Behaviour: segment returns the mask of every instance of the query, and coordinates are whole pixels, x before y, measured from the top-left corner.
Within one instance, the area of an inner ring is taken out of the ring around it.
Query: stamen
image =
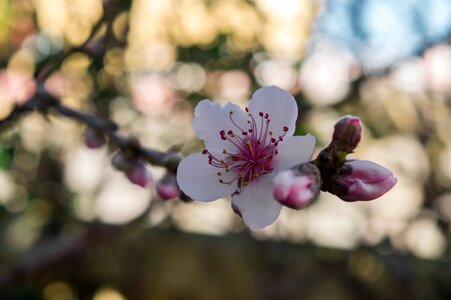
[[[233,111],[230,111],[229,116],[229,118],[234,126],[242,132],[245,130],[243,129],[234,121],[232,117]]]
[[[240,193],[242,187],[249,185],[252,181],[257,180],[260,176],[273,172],[272,163],[274,156],[278,154],[277,143],[282,142],[288,130],[287,126],[283,126],[283,134],[273,138],[274,132],[269,130],[270,119],[268,113],[260,112],[258,114],[261,119],[258,123],[253,114],[249,112],[249,108],[244,108],[249,118],[247,121],[248,126],[248,130],[242,129],[233,117],[235,111],[229,111],[229,117],[232,123],[235,128],[226,128],[219,132],[221,140],[230,142],[236,149],[225,146],[222,152],[223,158],[219,159],[214,156],[206,149],[201,152],[208,155],[208,163],[222,171],[217,172],[217,176],[223,176],[224,172],[229,173],[233,177],[227,180],[221,179],[217,180],[222,184],[229,184],[236,183],[237,189],[234,194]],[[235,135],[240,132],[241,134]]]
[[[246,143],[248,147],[251,152],[252,156],[255,157],[255,155],[254,150],[252,146],[252,142],[248,140]]]

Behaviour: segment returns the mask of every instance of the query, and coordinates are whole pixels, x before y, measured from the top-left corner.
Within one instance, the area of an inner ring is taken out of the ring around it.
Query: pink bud
[[[180,191],[178,187],[171,184],[163,184],[165,183],[158,185],[157,190],[158,195],[164,200],[168,200],[179,197],[180,195]]]
[[[181,192],[178,186],[175,175],[171,173],[168,173],[164,176],[163,176],[157,184],[156,189],[157,193],[163,200],[167,200],[175,198],[181,196]]]
[[[339,174],[333,179],[336,186],[336,190],[341,192],[334,193],[343,200],[348,201],[364,201],[376,199],[384,194],[392,188],[396,184],[397,180],[391,171],[373,162],[365,160],[348,160],[345,164]]]
[[[88,148],[93,149],[97,149],[103,146],[105,142],[105,137],[103,133],[97,130],[88,127],[85,133],[85,143]]]
[[[129,167],[125,172],[126,177],[134,184],[138,185],[142,187],[145,187],[149,185],[151,181],[151,175],[149,171],[144,164],[144,163],[138,160],[134,160],[136,161],[131,162]]]
[[[362,131],[361,122],[359,118],[351,115],[348,115],[343,117],[335,124],[332,143],[334,143],[338,146],[340,151],[351,152],[357,146],[360,141]]]
[[[274,181],[273,195],[281,204],[294,209],[301,209],[314,200],[318,194],[319,190],[313,175],[305,174],[299,174],[293,170],[281,171],[275,178]]]

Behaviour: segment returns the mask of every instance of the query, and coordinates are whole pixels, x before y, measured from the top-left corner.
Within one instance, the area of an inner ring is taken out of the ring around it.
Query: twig
[[[44,82],[52,74],[58,69],[67,57],[77,52],[81,52],[89,54],[92,54],[88,46],[98,32],[101,28],[103,23],[107,20],[105,11],[102,16],[93,27],[89,35],[85,41],[81,45],[70,48],[67,52],[61,52],[57,57],[52,59],[50,66],[45,64],[42,67],[37,69],[35,73],[35,77],[37,81]]]

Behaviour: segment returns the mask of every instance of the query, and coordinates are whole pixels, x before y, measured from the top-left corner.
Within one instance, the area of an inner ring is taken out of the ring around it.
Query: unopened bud
[[[151,174],[143,162],[139,160],[132,161],[129,167],[125,172],[126,177],[134,184],[138,185],[142,187],[145,187],[149,185],[151,181]]]
[[[85,143],[88,148],[93,149],[97,149],[101,147],[105,144],[105,138],[104,134],[100,131],[91,128],[87,128],[85,134]]]
[[[352,152],[356,147],[360,141],[362,131],[361,122],[359,118],[351,115],[343,116],[336,124],[335,123],[332,143],[336,145],[338,151],[346,152],[346,154]]]
[[[273,197],[283,205],[295,209],[301,209],[316,199],[316,198],[319,193],[319,183],[318,172],[315,166],[311,164],[303,164],[295,168],[278,173],[274,180]]]
[[[396,183],[397,179],[390,170],[373,162],[365,160],[349,160],[343,166],[338,175],[334,176],[330,192],[336,195],[346,201],[366,201],[375,199],[381,196],[390,190]]]
[[[167,200],[179,197],[181,194],[181,192],[178,186],[175,175],[171,174],[166,174],[157,184],[156,189],[157,193],[163,200]]]
[[[132,157],[126,157],[123,152],[118,152],[113,155],[112,161],[112,165],[118,170],[124,172],[127,178],[133,183],[138,185],[142,187],[146,187],[151,182],[152,178],[151,174],[147,167],[146,167],[145,163],[138,158]]]

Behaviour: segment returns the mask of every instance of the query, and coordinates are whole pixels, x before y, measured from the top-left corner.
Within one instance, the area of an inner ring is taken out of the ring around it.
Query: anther
[[[263,117],[263,113],[261,112],[259,112],[259,116],[262,117]]]
[[[287,126],[285,126],[284,128],[283,126],[283,131],[286,132],[289,130]]]
[[[202,154],[208,154],[208,150],[206,149],[202,151]]]

